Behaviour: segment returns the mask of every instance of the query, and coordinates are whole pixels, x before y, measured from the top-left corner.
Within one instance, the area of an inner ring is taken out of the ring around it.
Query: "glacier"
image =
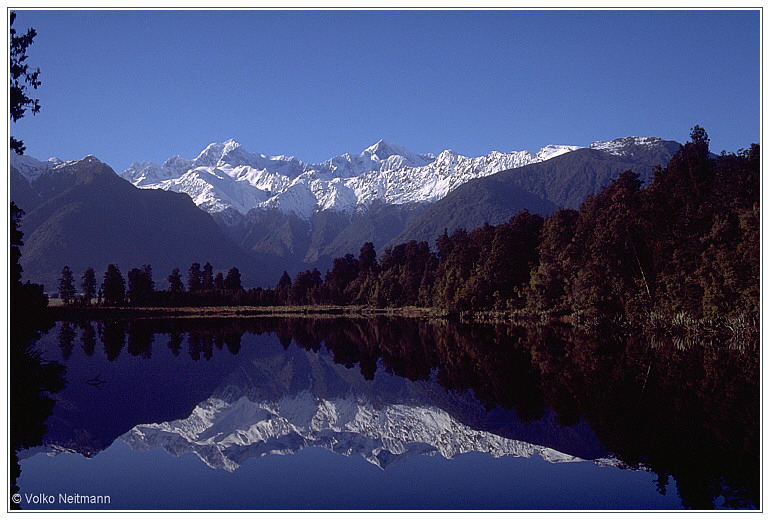
[[[350,215],[364,213],[373,206],[433,203],[443,198],[459,186],[471,180],[492,175],[499,172],[542,162],[585,147],[570,145],[547,145],[535,153],[524,151],[501,152],[492,151],[482,157],[467,157],[448,149],[436,155],[413,153],[403,147],[381,140],[357,154],[346,153],[317,164],[306,163],[293,156],[281,155],[270,156],[249,152],[237,141],[230,139],[222,143],[211,143],[192,160],[174,154],[162,164],[137,161],[118,175],[138,188],[164,190],[188,194],[197,206],[209,213],[218,215],[223,223],[236,226],[241,217],[254,210],[275,210],[307,220],[319,211],[335,211]],[[656,137],[626,137],[608,141],[595,141],[588,147],[617,156],[633,157],[635,150],[654,147],[663,140]],[[55,158],[43,162],[31,157],[12,154],[11,164],[31,182],[65,162]]]
[[[438,155],[413,153],[403,147],[381,140],[358,154],[347,153],[317,164],[304,163],[292,156],[270,156],[249,152],[237,141],[231,139],[222,143],[211,143],[192,161],[176,155],[160,165],[150,162],[135,162],[119,175],[139,188],[170,190],[189,194],[198,206],[212,214],[234,210],[243,215],[254,209],[273,209],[309,220],[315,212],[329,210],[351,214],[364,212],[376,203],[397,205],[435,202],[465,182],[505,170],[543,161],[580,148],[576,146],[549,145],[534,154],[528,151],[500,152],[494,151],[482,157],[467,157],[446,149]]]

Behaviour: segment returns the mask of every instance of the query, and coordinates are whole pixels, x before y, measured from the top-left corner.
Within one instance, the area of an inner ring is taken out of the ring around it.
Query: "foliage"
[[[65,304],[70,304],[75,300],[76,292],[73,274],[71,270],[68,266],[64,266],[59,284],[59,291],[60,297]]]
[[[40,322],[41,316],[48,304],[48,299],[44,292],[44,286],[27,282],[22,284],[21,248],[23,244],[23,234],[19,227],[24,213],[15,203],[11,201],[9,220],[10,227],[9,232],[10,245],[9,270],[10,315],[12,324],[11,331],[12,341],[15,336],[25,337],[46,326]]]
[[[147,305],[152,302],[154,291],[154,283],[152,277],[152,269],[150,265],[144,265],[141,269],[133,268],[128,273],[128,289],[126,295],[129,302],[133,305]]]
[[[124,303],[126,298],[126,283],[118,267],[114,264],[110,264],[107,269],[104,275],[104,280],[102,286],[102,292],[105,305],[120,305]]]
[[[759,146],[716,157],[709,153],[707,132],[697,126],[692,129],[691,139],[674,154],[667,167],[656,171],[650,184],[645,187],[636,172],[625,171],[598,193],[587,198],[578,210],[562,209],[545,218],[522,210],[507,222],[495,226],[487,224],[473,230],[444,231],[436,240],[436,252],[425,242],[410,241],[385,248],[379,258],[371,241],[364,244],[358,254],[334,258],[332,268],[323,277],[317,269],[301,271],[293,279],[285,270],[274,288],[243,289],[238,268],[216,273],[208,262],[202,272],[197,261],[190,266],[187,292],[177,268],[169,278],[170,290],[139,299],[128,297],[134,303],[162,305],[366,305],[376,307],[433,306],[451,313],[477,312],[570,314],[588,324],[644,322],[683,314],[693,319],[753,319],[759,311]]]
[[[22,118],[28,109],[33,114],[38,113],[41,107],[38,99],[30,98],[29,89],[37,89],[41,83],[39,79],[40,68],[32,68],[26,63],[28,47],[32,44],[36,34],[35,29],[30,28],[23,34],[18,33],[13,26],[16,16],[16,12],[10,12],[10,30],[9,73],[10,77],[9,92],[9,108],[11,120],[15,122]],[[10,148],[18,154],[23,154],[25,147],[22,141],[10,136]]]
[[[96,284],[95,273],[93,268],[89,267],[83,274],[81,287],[83,294],[83,303],[86,305],[90,305],[93,298],[96,294]]]

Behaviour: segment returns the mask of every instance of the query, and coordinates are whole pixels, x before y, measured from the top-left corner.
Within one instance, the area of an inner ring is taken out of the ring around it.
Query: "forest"
[[[759,183],[760,153],[757,143],[735,153],[711,154],[706,130],[696,125],[689,138],[665,167],[656,169],[652,181],[645,187],[634,172],[626,171],[596,195],[589,196],[578,210],[560,209],[546,217],[523,210],[502,225],[444,231],[437,239],[434,251],[428,243],[412,241],[385,248],[379,256],[371,242],[363,244],[359,252],[334,259],[332,269],[323,274],[317,269],[282,275],[273,288],[242,288],[238,268],[214,274],[213,265],[193,263],[184,277],[177,268],[168,277],[168,290],[155,290],[151,265],[130,269],[127,284],[117,266],[110,265],[98,290],[92,268],[84,274],[79,289],[68,266],[63,269],[59,289],[64,304],[155,306],[201,306],[224,305],[270,306],[359,305],[379,308],[424,307],[462,315],[482,312],[523,315],[573,316],[585,320],[607,319],[651,323],[690,320],[739,320],[744,323],[759,323],[760,234]]]

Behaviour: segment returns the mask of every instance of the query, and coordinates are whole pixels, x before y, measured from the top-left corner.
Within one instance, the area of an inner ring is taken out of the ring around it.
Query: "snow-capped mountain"
[[[549,448],[472,429],[453,418],[447,412],[436,406],[396,403],[376,406],[366,398],[353,395],[329,399],[318,398],[307,390],[293,396],[284,396],[281,400],[255,402],[244,396],[226,398],[213,397],[199,404],[188,418],[157,424],[137,425],[120,438],[134,449],[151,450],[159,447],[176,456],[186,453],[194,453],[211,468],[234,471],[247,459],[269,455],[291,455],[307,447],[322,447],[345,456],[358,456],[383,469],[392,464],[415,455],[440,455],[448,459],[470,452],[488,453],[495,457],[509,455],[519,457],[539,456],[550,462],[574,462],[582,459]]]
[[[494,225],[506,221],[523,209],[546,216],[557,208],[578,208],[589,194],[598,192],[623,170],[637,171],[643,182],[649,180],[656,166],[664,166],[681,145],[657,138],[630,137],[607,142],[597,141],[587,148],[550,145],[536,152],[491,152],[483,157],[469,158],[447,149],[439,154],[416,154],[382,140],[357,154],[344,154],[318,164],[307,164],[292,156],[269,156],[249,152],[235,140],[211,144],[192,160],[176,155],[161,164],[136,162],[119,176],[136,188],[154,188],[186,195],[197,209],[210,214],[234,247],[262,263],[253,285],[273,285],[283,271],[294,272],[308,268],[329,269],[334,258],[358,251],[363,243],[372,242],[378,250],[407,240],[432,241],[445,229],[472,229],[486,223]],[[98,159],[90,156],[80,161],[40,160],[13,154],[11,158],[11,185],[14,200],[27,212],[67,187],[63,171]],[[56,281],[55,263],[67,264],[73,260],[61,257],[63,245],[91,239],[78,236],[65,241],[54,242],[40,238],[50,251],[39,258],[49,266],[46,278]],[[146,216],[149,227],[163,230],[170,217],[161,207],[158,214]],[[97,194],[114,206],[128,192],[117,187],[117,192]],[[32,244],[35,220],[27,218],[25,235]],[[132,232],[146,249],[156,242]],[[114,210],[105,207],[106,215],[95,217],[94,221],[110,220]],[[24,267],[26,275],[43,276],[29,265]],[[143,190],[155,200],[155,190]],[[252,260],[238,262],[239,269]],[[103,256],[116,253],[105,249]]]
[[[308,220],[316,211],[331,210],[349,213],[362,212],[377,202],[386,204],[427,203],[441,199],[458,186],[472,179],[486,176],[505,170],[547,160],[581,147],[549,145],[536,153],[524,151],[506,153],[492,152],[483,157],[471,158],[446,150],[438,155],[413,153],[402,147],[381,141],[367,148],[359,154],[343,154],[319,164],[307,164],[289,156],[268,156],[250,153],[238,142],[230,139],[224,143],[212,143],[192,161],[175,155],[162,165],[138,161],[121,173],[122,177],[141,188],[153,188],[188,193],[199,207],[211,213],[235,210],[243,215],[253,208],[270,208]]]
[[[663,140],[655,137],[639,137],[632,136],[618,139],[607,142],[597,141],[592,143],[590,148],[607,152],[619,156],[633,156],[633,150],[635,146],[644,147],[651,147],[659,144]]]

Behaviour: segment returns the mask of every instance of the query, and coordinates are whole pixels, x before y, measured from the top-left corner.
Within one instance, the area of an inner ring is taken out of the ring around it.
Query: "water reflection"
[[[21,473],[18,455],[19,451],[37,446],[41,444],[47,431],[46,422],[50,415],[54,406],[53,395],[66,387],[65,366],[45,358],[34,346],[39,337],[53,327],[53,323],[40,322],[30,323],[35,320],[21,320],[15,324],[11,332],[9,344],[9,413],[10,435],[9,441],[10,483],[10,498],[19,492],[17,481]],[[59,337],[62,347],[62,356],[70,354],[67,348],[71,348],[71,339],[68,332],[60,333]],[[9,507],[13,509],[20,509],[18,503],[11,499]],[[72,330],[63,326],[62,331]]]
[[[149,320],[59,324],[52,335],[73,382],[64,392],[67,408],[57,409],[48,423],[47,443],[91,456],[121,437],[136,447],[162,446],[173,453],[192,451],[212,466],[234,470],[247,458],[317,446],[362,457],[384,468],[401,457],[419,453],[440,453],[448,457],[469,450],[541,455],[548,460],[603,459],[656,473],[661,494],[675,480],[684,508],[709,509],[717,503],[736,508],[759,507],[759,371],[757,354],[750,349],[690,341],[686,347],[664,339],[592,337],[566,327],[479,326],[403,319],[273,319]],[[98,356],[100,341],[105,356]]]

